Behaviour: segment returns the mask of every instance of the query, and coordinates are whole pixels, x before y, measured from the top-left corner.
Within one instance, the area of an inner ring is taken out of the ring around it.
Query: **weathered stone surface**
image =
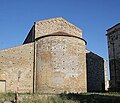
[[[24,44],[32,42],[36,39],[40,37],[53,34],[53,33],[62,32],[69,33],[67,34],[82,38],[82,30],[70,23],[61,17],[57,18],[53,18],[49,19],[36,22],[34,24],[29,33],[24,42]]]
[[[61,31],[69,34],[72,35],[79,37],[83,38],[82,37],[82,30],[78,28],[72,24],[68,22],[64,19],[61,17],[59,18],[54,18],[45,20],[39,21],[35,23],[35,38],[39,38],[38,37],[52,34],[56,32],[60,32]]]
[[[36,40],[36,61],[37,79],[37,91],[40,92],[60,93],[67,92],[75,92],[73,93],[81,92],[85,92],[87,91],[86,76],[86,57],[85,46],[85,42],[82,40],[77,38],[65,36],[50,36],[38,40],[37,42]]]
[[[0,80],[4,80],[6,83],[6,91],[9,92],[17,92],[15,91],[24,92],[32,92],[33,86],[32,88],[33,80],[33,55],[34,57],[33,52],[33,43],[29,43],[31,44],[28,44],[12,48],[7,49],[0,51]]]
[[[88,62],[86,62],[86,42],[82,37],[82,33],[81,29],[78,28],[72,24],[68,22],[62,18],[52,18],[54,19],[50,19],[36,22],[35,23],[29,33],[22,46],[7,49],[0,51],[0,82],[3,86],[1,88],[5,87],[5,91],[8,92],[30,92],[51,93],[57,93],[70,92],[72,93],[87,92],[87,76],[87,72],[86,63],[88,63],[87,66],[89,66],[88,77],[91,77],[88,79],[92,81],[88,83],[90,89],[95,91],[102,90],[101,87],[101,83],[103,82],[104,76],[104,69],[105,62],[101,62],[101,58],[97,56],[92,55],[87,58]],[[96,81],[96,86],[90,84]],[[96,66],[99,65],[99,68]],[[92,63],[91,61],[92,58]]]
[[[6,90],[6,81],[4,80],[0,80],[0,93],[4,93]]]
[[[86,50],[86,56],[87,64],[86,62],[87,66],[87,90],[88,92],[103,91],[106,89],[106,91],[108,87],[105,88],[105,86],[107,86],[108,79],[107,70],[106,64],[106,60],[102,58],[96,54],[93,53],[93,52]]]
[[[107,34],[108,46],[109,60],[110,74],[110,90],[115,92],[116,91],[120,91],[120,23],[107,30]]]

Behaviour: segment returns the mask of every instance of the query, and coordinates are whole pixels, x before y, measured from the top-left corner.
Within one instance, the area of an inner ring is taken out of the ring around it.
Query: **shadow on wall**
[[[95,54],[90,51],[87,51],[86,55],[86,59],[87,73],[87,92],[104,92],[105,90],[105,81],[104,66],[105,68],[104,63],[104,59],[99,56]]]

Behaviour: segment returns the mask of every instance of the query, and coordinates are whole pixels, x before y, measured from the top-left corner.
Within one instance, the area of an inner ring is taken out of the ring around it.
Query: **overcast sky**
[[[112,26],[120,22],[120,0],[0,0],[0,49],[11,48],[9,47],[17,46],[22,44],[30,29],[34,23],[35,21],[42,20],[55,17],[62,17],[68,21],[72,23],[83,30],[83,37],[87,42],[87,49],[92,51],[97,54],[108,60],[107,45],[107,40],[105,35],[106,33],[106,29],[110,28]]]

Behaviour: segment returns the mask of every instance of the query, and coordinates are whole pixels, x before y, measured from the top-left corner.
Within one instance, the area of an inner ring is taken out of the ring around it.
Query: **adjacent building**
[[[110,74],[110,91],[119,92],[120,92],[120,23],[118,23],[118,24],[112,27],[107,30],[107,34],[108,48],[109,60]]]
[[[95,54],[90,51],[86,50],[86,46],[87,42],[82,38],[82,30],[60,17],[61,18],[53,18],[45,20],[35,22],[24,42],[23,45],[16,47],[10,48],[3,50],[0,51],[0,92],[19,92],[23,93],[27,92],[34,93],[32,92],[49,93],[56,93],[56,94],[65,92],[72,93],[76,93],[92,91],[104,91],[105,89],[105,83],[107,80],[105,79],[107,75],[105,75],[106,71],[106,60],[101,57]]]

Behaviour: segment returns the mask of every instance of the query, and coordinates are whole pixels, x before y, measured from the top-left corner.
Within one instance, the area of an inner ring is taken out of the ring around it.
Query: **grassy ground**
[[[19,94],[19,97],[20,103],[120,103],[120,93],[87,93],[75,94],[71,93],[67,94],[64,93],[59,95],[43,94]],[[15,98],[15,94],[11,93],[7,93],[5,94],[0,94],[0,103],[4,102],[5,101],[13,101]]]
[[[27,99],[22,101],[21,103],[81,103],[78,101],[70,100],[59,98],[61,97],[47,97],[49,98],[36,99],[31,100]]]
[[[15,94],[13,93],[0,93],[0,103],[3,103],[5,101],[10,101],[14,100],[15,96]]]
[[[76,94],[70,93],[64,96],[68,99],[75,100],[76,100],[80,102],[81,103],[120,103],[120,94],[118,93],[90,93]]]

